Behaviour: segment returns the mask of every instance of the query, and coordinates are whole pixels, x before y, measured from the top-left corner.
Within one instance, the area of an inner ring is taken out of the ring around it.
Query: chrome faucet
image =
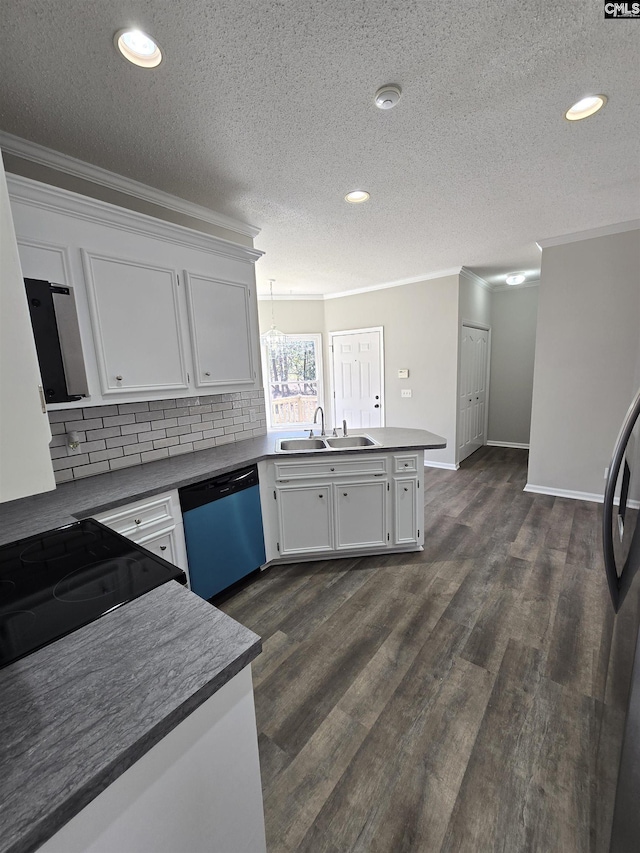
[[[317,423],[317,418],[318,412],[320,412],[321,418],[321,436],[326,436],[325,427],[325,421],[323,408],[319,405],[314,412],[313,424]]]
[[[347,431],[347,423],[346,419],[343,419],[343,425],[342,423],[343,429],[343,435],[346,436],[347,436],[348,432]]]

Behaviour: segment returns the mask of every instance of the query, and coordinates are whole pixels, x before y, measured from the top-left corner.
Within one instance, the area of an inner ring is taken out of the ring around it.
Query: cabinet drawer
[[[361,474],[382,475],[387,472],[387,461],[385,456],[368,456],[363,456],[337,459],[324,457],[320,459],[274,463],[276,481],[282,481],[323,477],[337,477],[346,475]]]
[[[99,521],[122,535],[141,541],[137,533],[148,533],[152,530],[170,527],[181,521],[181,515],[176,491],[105,512],[94,516]]]
[[[418,471],[418,454],[404,455],[394,455],[394,473],[414,473]]]

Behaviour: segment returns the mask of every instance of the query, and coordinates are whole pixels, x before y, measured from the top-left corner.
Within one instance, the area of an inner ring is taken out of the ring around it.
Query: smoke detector
[[[375,103],[377,107],[383,110],[387,110],[393,108],[398,102],[401,96],[401,89],[398,85],[388,84],[379,89],[376,93],[375,98]]]

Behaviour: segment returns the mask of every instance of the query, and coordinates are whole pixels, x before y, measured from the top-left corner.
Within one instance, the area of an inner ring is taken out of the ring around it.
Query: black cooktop
[[[170,580],[186,583],[186,576],[182,570],[92,519],[88,519],[0,547],[0,668],[68,634]]]

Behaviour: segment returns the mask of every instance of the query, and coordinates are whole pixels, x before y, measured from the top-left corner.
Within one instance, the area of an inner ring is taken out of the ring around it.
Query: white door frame
[[[332,415],[333,425],[337,427],[336,420],[335,389],[334,362],[333,356],[334,352],[334,347],[333,340],[335,336],[351,334],[370,333],[378,332],[380,343],[379,351],[380,363],[380,394],[381,426],[385,426],[386,418],[385,393],[384,356],[384,326],[332,331],[329,332],[330,380],[330,395],[332,406]]]
[[[488,334],[486,374],[485,380],[486,396],[484,423],[484,445],[486,445],[488,438],[489,398],[490,369],[491,355],[491,327],[485,324],[470,320],[462,319],[460,323],[458,342],[458,361],[456,402],[455,457],[455,464],[458,468],[460,463],[459,452],[458,432],[460,424],[459,419],[459,391],[461,379],[461,357],[462,329],[465,327],[486,331]]]

